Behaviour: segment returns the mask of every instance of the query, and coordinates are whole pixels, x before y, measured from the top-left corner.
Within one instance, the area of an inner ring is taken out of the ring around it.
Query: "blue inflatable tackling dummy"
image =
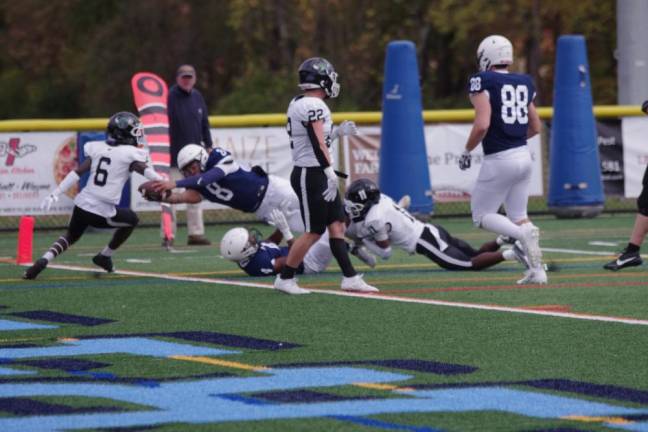
[[[579,35],[565,35],[558,38],[554,90],[554,111],[551,132],[548,208],[559,217],[590,217],[598,215],[603,209],[604,201],[594,115],[588,62],[584,37]]]
[[[409,195],[411,199],[410,211],[414,213],[432,213],[433,207],[430,178],[425,142],[420,87],[415,45],[409,41],[395,41],[388,44],[385,65],[380,156],[379,185],[381,191],[397,201],[404,195]]]

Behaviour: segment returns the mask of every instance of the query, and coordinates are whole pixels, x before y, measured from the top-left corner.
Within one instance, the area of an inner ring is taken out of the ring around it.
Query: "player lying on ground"
[[[58,197],[74,185],[85,172],[90,171],[90,176],[87,184],[75,198],[72,216],[66,233],[53,243],[45,254],[26,270],[23,277],[27,279],[34,279],[47,267],[48,263],[67,249],[81,237],[88,226],[99,228],[117,228],[107,246],[99,253],[92,258],[93,263],[109,272],[114,271],[111,256],[129,237],[139,221],[137,216],[130,208],[115,208],[121,199],[122,190],[132,171],[137,172],[152,180],[162,179],[148,164],[148,152],[140,147],[144,142],[142,126],[138,118],[130,112],[120,112],[113,115],[108,122],[106,142],[93,141],[84,145],[84,153],[87,158],[77,169],[69,173],[53,191],[43,200],[42,209],[48,210]]]
[[[287,242],[287,246],[280,246],[270,239],[260,240],[260,233],[256,230],[251,230],[241,227],[234,228],[226,232],[221,241],[220,246],[221,255],[225,258],[237,263],[240,268],[249,275],[257,277],[275,275],[279,274],[285,264],[289,250],[293,243],[293,235],[281,210],[276,209],[270,215],[271,223],[280,231]],[[327,242],[317,242],[309,249],[297,271],[298,274],[312,274],[324,271],[332,259],[332,254]],[[371,267],[375,267],[376,259],[362,246],[355,246],[349,251]]]
[[[388,259],[392,253],[392,244],[411,254],[417,253],[425,256],[446,270],[482,270],[506,260],[516,260],[528,268],[529,264],[519,242],[514,243],[511,249],[499,251],[500,245],[507,241],[502,237],[482,245],[478,251],[464,241],[452,236],[440,225],[424,223],[416,219],[389,197],[381,193],[376,184],[369,179],[360,179],[353,182],[347,190],[345,200],[345,208],[352,222],[347,229],[347,237],[357,239],[373,253],[384,259]]]

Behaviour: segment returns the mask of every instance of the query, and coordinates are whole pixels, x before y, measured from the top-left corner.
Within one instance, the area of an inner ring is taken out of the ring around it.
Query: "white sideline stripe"
[[[606,256],[613,256],[618,255],[618,251],[614,252],[596,251],[577,250],[573,249],[551,248],[544,248],[544,247],[540,249],[544,252],[553,252],[571,254],[589,255]]]
[[[400,297],[377,294],[365,294],[341,291],[307,288],[312,292],[331,295],[379,300],[432,305],[470,309],[504,312],[556,317],[592,321],[619,323],[623,324],[648,326],[648,320],[597,315],[562,312],[546,311],[512,307],[488,305],[459,302],[453,302],[437,300]],[[270,289],[274,289],[273,285],[261,283],[237,281],[232,280],[181,276],[136,271],[116,270],[115,274],[130,276],[146,277],[187,282],[195,282]],[[47,268],[88,272],[96,272],[101,271],[96,268],[54,264],[49,264]]]

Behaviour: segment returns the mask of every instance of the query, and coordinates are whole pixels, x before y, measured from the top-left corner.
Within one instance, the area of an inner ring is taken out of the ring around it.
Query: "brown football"
[[[156,181],[148,181],[141,184],[138,188],[139,192],[141,193],[144,198],[150,201],[162,201],[163,194],[159,192],[153,191],[153,185]],[[167,190],[164,194],[165,198],[172,192]]]

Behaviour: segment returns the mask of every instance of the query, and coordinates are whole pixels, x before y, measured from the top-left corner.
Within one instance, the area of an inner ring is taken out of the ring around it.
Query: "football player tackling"
[[[54,201],[58,201],[58,196],[73,186],[85,172],[90,171],[90,176],[87,184],[75,198],[73,212],[66,233],[54,242],[43,256],[24,272],[23,278],[34,279],[47,267],[48,263],[66,250],[80,238],[88,226],[99,228],[117,228],[107,246],[98,254],[92,258],[93,263],[109,272],[114,271],[111,256],[129,237],[139,221],[137,215],[130,208],[115,208],[121,198],[122,190],[132,171],[137,172],[152,180],[162,179],[148,164],[148,152],[141,147],[144,143],[144,136],[142,126],[138,117],[129,112],[120,112],[113,115],[108,121],[106,142],[95,141],[87,143],[83,150],[86,158],[76,170],[70,172],[52,192],[44,200],[41,207],[48,211]]]
[[[375,183],[367,179],[360,179],[353,182],[346,192],[345,207],[351,221],[346,233],[348,237],[362,243],[371,252],[384,259],[388,259],[392,253],[392,245],[412,254],[416,253],[425,256],[443,268],[449,270],[482,270],[506,260],[516,260],[528,268],[528,261],[519,244],[513,244],[511,249],[500,251],[501,239],[485,243],[479,250],[475,249],[466,242],[450,235],[443,227],[429,223],[425,224],[417,219],[386,195],[382,194]]]
[[[539,245],[539,230],[530,220],[527,214],[527,207],[532,165],[531,157],[526,141],[540,132],[541,124],[534,102],[536,91],[529,75],[510,73],[507,68],[513,63],[513,48],[511,42],[503,36],[493,35],[484,39],[480,44],[477,51],[480,72],[470,77],[469,86],[470,100],[475,109],[475,119],[463,153],[459,161],[460,168],[464,170],[470,167],[471,157],[470,152],[482,143],[484,158],[471,198],[471,208],[473,221],[476,226],[521,242],[531,265],[518,284],[534,283],[543,284],[547,282],[547,276],[542,263],[542,255]],[[498,210],[503,203],[507,216],[499,215]]]

